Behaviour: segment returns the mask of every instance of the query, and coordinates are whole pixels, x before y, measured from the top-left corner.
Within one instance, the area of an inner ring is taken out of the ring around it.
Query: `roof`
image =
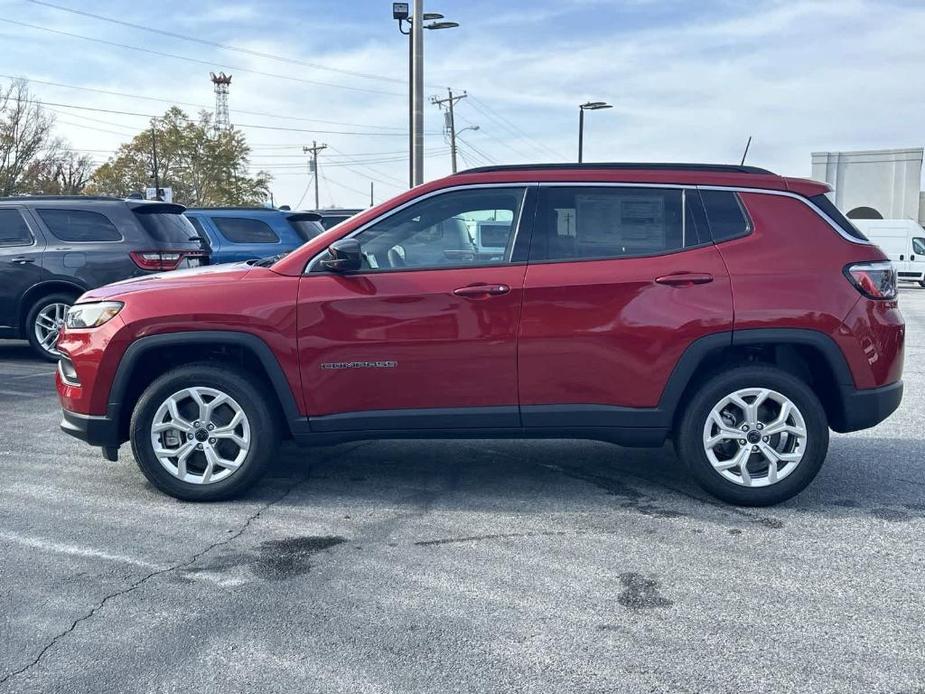
[[[643,163],[621,162],[596,162],[594,163],[549,163],[501,165],[477,167],[458,172],[462,174],[533,170],[604,170],[661,171],[687,171],[717,173],[735,173],[775,175],[772,171],[752,166],[721,164],[691,163]]]
[[[286,210],[281,210],[277,208],[258,206],[215,206],[213,207],[187,207],[188,211],[208,212],[217,211],[237,211],[260,212],[280,213],[289,212]]]
[[[80,202],[83,201],[111,201],[124,202],[123,198],[108,196],[68,195],[18,195],[20,196],[0,197],[0,201],[7,202],[55,201]]]

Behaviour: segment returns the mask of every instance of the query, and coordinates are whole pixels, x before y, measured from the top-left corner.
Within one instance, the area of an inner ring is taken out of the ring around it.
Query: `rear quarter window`
[[[279,243],[279,236],[264,222],[259,220],[246,218],[218,217],[212,217],[212,220],[223,236],[229,241],[236,243]]]
[[[737,194],[733,191],[713,190],[701,190],[700,194],[709,226],[713,241],[717,243],[747,235],[751,230],[751,223],[743,205]]]
[[[809,198],[809,200],[827,216],[848,236],[856,240],[869,243],[869,239],[841,213],[827,195],[821,194]]]
[[[36,211],[51,233],[59,240],[78,243],[121,241],[123,237],[107,216],[100,213],[81,210],[51,209],[37,209]]]

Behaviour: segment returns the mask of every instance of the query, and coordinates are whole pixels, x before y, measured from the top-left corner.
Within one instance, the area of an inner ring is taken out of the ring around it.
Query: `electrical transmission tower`
[[[214,127],[217,132],[226,131],[231,128],[228,104],[228,95],[232,76],[222,72],[217,75],[213,72],[209,75],[214,86],[215,100],[215,104]]]

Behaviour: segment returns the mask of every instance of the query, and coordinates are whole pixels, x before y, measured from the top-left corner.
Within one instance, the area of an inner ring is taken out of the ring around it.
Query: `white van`
[[[925,288],[925,229],[913,220],[901,219],[862,220],[855,219],[850,221],[890,258],[896,268],[899,281],[917,282]]]

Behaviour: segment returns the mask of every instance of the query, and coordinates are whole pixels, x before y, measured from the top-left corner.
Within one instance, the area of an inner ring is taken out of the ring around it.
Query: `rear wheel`
[[[736,368],[707,380],[696,392],[682,418],[677,438],[679,454],[700,486],[718,498],[737,505],[756,506],[772,505],[788,499],[802,491],[817,474],[826,456],[829,436],[824,408],[807,384],[790,374],[772,366],[755,365]]]
[[[175,369],[156,379],[141,396],[132,417],[130,434],[132,449],[137,463],[148,480],[160,490],[180,500],[211,501],[233,497],[243,492],[261,477],[275,453],[278,443],[277,427],[267,394],[231,367],[218,367],[211,363],[198,363]]]
[[[64,325],[65,318],[67,311],[74,302],[74,296],[66,294],[53,294],[43,297],[35,302],[26,315],[25,325],[26,337],[35,353],[48,361],[56,361],[60,355],[55,348],[60,330]]]

